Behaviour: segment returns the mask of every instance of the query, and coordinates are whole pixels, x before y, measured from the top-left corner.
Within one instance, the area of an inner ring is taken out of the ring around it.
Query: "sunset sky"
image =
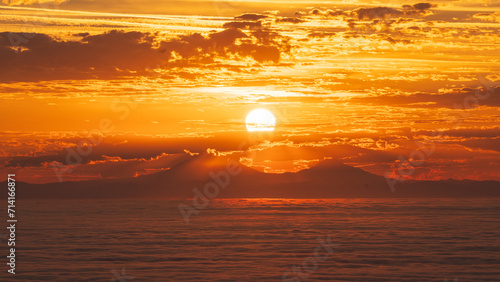
[[[407,179],[465,179],[500,180],[500,2],[472,0],[420,2],[402,1],[234,1],[81,0],[59,1],[3,0],[0,9],[0,133],[1,171],[15,171],[19,181],[42,183],[59,181],[54,168],[67,167],[69,154],[80,151],[81,161],[62,176],[63,181],[132,177],[161,171],[195,154],[204,152],[235,157],[243,164],[261,171],[276,173],[306,169],[326,158],[332,158],[379,175],[394,175],[402,159],[407,160],[419,150],[418,141],[435,148]],[[268,109],[276,118],[276,129],[258,142],[252,142],[254,133],[246,131],[245,120],[248,113],[257,108]]]

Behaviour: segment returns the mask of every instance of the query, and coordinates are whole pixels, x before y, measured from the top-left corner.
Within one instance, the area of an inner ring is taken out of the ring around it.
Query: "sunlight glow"
[[[246,127],[249,132],[262,131],[273,131],[276,124],[276,120],[273,114],[269,111],[265,109],[255,109],[248,114],[246,118]]]

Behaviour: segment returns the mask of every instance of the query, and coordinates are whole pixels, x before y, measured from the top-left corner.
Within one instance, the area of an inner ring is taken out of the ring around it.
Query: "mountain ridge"
[[[327,159],[308,169],[280,174],[271,174],[257,171],[227,157],[204,154],[180,162],[170,169],[153,174],[127,178],[33,184],[18,182],[18,197],[23,198],[46,199],[67,199],[147,198],[170,198],[183,199],[193,197],[195,188],[202,192],[208,184],[213,190],[218,184],[217,198],[375,198],[448,197],[500,197],[500,181],[451,180],[429,181],[410,180],[398,183],[393,193],[384,177],[367,172],[359,168],[348,166],[337,160]]]

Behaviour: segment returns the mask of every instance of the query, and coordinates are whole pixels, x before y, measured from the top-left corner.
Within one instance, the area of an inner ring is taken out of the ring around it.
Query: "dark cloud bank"
[[[198,33],[180,36],[170,40],[158,40],[158,35],[134,31],[126,32],[113,30],[99,35],[77,34],[78,40],[74,41],[62,40],[43,34],[0,33],[0,70],[2,81],[28,81],[50,79],[81,79],[97,77],[104,78],[144,71],[151,68],[202,67],[216,64],[224,59],[230,59],[241,60],[249,57],[259,63],[279,63],[282,52],[287,52],[290,47],[287,39],[275,32],[260,29],[252,31],[246,33],[236,28],[229,28],[223,31],[211,33],[205,36]],[[16,38],[30,38],[25,40],[16,40]]]

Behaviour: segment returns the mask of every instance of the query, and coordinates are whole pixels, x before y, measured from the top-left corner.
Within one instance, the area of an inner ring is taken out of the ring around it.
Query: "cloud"
[[[403,5],[403,8],[410,10],[421,10],[419,11],[427,10],[433,7],[437,7],[437,5],[429,3],[419,3],[411,6],[409,5]]]
[[[306,21],[296,17],[280,17],[275,20],[277,24],[278,23],[291,23],[296,24],[301,23]]]
[[[407,156],[419,148],[412,138],[433,142],[437,150],[426,159],[426,163],[421,169],[445,168],[449,177],[453,176],[453,165],[462,160],[472,161],[478,158],[492,162],[500,163],[500,152],[498,148],[500,128],[498,126],[487,128],[466,128],[445,130],[440,137],[435,137],[435,132],[428,130],[411,131],[407,128],[394,129],[389,132],[355,131],[319,132],[306,135],[275,135],[272,141],[265,141],[251,146],[245,139],[245,133],[219,133],[212,136],[198,136],[186,138],[123,134],[106,136],[101,144],[92,148],[92,152],[87,156],[82,156],[82,162],[74,171],[64,176],[66,180],[93,179],[103,177],[126,177],[157,172],[166,169],[194,155],[206,152],[245,159],[247,164],[259,169],[276,172],[303,169],[326,157],[335,158],[352,165],[362,166],[372,172],[382,174],[393,164],[397,163],[399,156]],[[56,181],[51,163],[56,162],[65,165],[69,150],[77,151],[73,144],[80,142],[83,137],[77,136],[45,139],[41,137],[27,136],[14,142],[10,141],[0,143],[7,154],[0,166],[0,170],[9,170],[24,171],[23,175],[33,175],[33,181]],[[475,165],[462,165],[467,169],[459,173],[464,178],[469,178],[474,175]],[[485,167],[485,171],[489,176],[495,170],[495,166]],[[432,177],[426,174],[415,174],[415,177]],[[35,180],[35,173],[45,178]]]
[[[1,79],[5,81],[76,78],[111,77],[127,75],[131,73],[144,71],[150,68],[197,67],[202,68],[228,59],[241,60],[249,57],[260,63],[279,63],[282,52],[288,52],[290,47],[287,41],[276,32],[258,31],[247,34],[239,29],[230,28],[219,32],[212,32],[205,36],[198,33],[184,35],[168,40],[163,40],[156,34],[134,31],[128,32],[113,30],[102,34],[90,35],[85,33],[75,34],[78,39],[73,41],[58,39],[45,34],[0,33],[0,71],[5,74]]]
[[[420,3],[412,5],[404,5],[400,8],[387,7],[383,6],[375,7],[362,7],[351,10],[342,10],[338,9],[334,11],[329,9],[325,10],[317,9],[310,10],[307,14],[317,17],[319,16],[324,17],[343,17],[352,19],[363,20],[383,19],[388,18],[404,16],[424,16],[432,14],[429,10],[432,8],[437,7],[435,4],[427,3]],[[298,11],[295,16],[301,17],[306,14]]]
[[[43,4],[56,4],[58,5],[70,1],[68,0],[2,0],[2,3],[11,6],[28,5]]]
[[[107,178],[128,177],[132,177],[140,175],[155,173],[160,171],[169,169],[179,163],[193,157],[186,153],[187,154],[163,154],[150,158],[123,159],[119,157],[103,156],[103,160],[92,161],[78,168],[78,173],[83,175],[96,176]],[[44,164],[48,166],[52,164]]]
[[[200,135],[189,137],[167,137],[145,136],[130,134],[107,135],[99,145],[93,146],[90,153],[82,158],[83,164],[104,159],[104,156],[130,159],[153,158],[162,154],[184,154],[186,150],[195,153],[203,152],[209,147],[219,151],[230,151],[249,148],[247,143],[241,144],[245,134],[239,133],[220,133],[208,136]],[[77,144],[90,139],[82,134],[60,137],[56,137],[40,135],[30,135],[23,139],[17,137],[16,142],[9,141],[12,135],[6,134],[0,134],[0,144],[4,151],[1,166],[12,167],[41,166],[45,163],[56,162],[67,164],[67,155],[78,151]]]
[[[388,7],[376,7],[374,8],[361,8],[354,10],[354,14],[356,15],[359,20],[371,20],[377,18],[383,18],[402,15],[404,13],[403,12],[397,9],[392,8]]]
[[[402,43],[403,44],[408,44],[413,43],[410,40],[406,39],[396,39],[388,35],[384,34],[379,34],[379,38],[388,42],[392,44]]]
[[[482,87],[462,87],[464,88],[448,89],[441,89],[439,93],[422,93],[387,95],[381,94],[376,96],[358,97],[353,97],[350,101],[357,102],[364,102],[387,105],[396,106],[416,108],[447,108],[460,110],[466,108],[474,108],[480,106],[500,107],[500,87],[495,87],[488,91]]]
[[[334,36],[338,33],[334,32],[322,31],[312,31],[314,32],[310,32],[308,35],[309,38],[326,38]]]
[[[306,13],[300,11],[295,14],[297,19],[302,22],[307,21],[328,20],[341,20],[346,23],[347,27],[344,31],[336,23],[336,34],[346,39],[350,39],[363,38],[372,41],[377,39],[381,41],[385,41],[391,44],[410,44],[415,42],[410,37],[419,39],[425,37],[422,31],[428,32],[431,28],[416,30],[416,27],[408,29],[403,28],[399,25],[407,22],[420,21],[419,17],[431,15],[430,9],[437,6],[435,4],[427,3],[419,3],[412,5],[404,5],[400,7],[388,7],[384,6],[374,7],[361,7],[350,10],[313,9]],[[309,34],[308,38],[303,39],[320,38],[331,37],[336,36],[329,30],[315,30]],[[331,29],[332,25],[327,25]]]
[[[241,22],[229,22],[224,24],[223,27],[225,28],[229,28],[248,29],[253,29],[260,28],[262,27],[262,23],[260,21],[258,22],[250,22],[245,21]]]
[[[324,10],[318,9],[317,8],[308,12],[309,15],[318,16],[331,17],[344,16],[348,16],[349,14],[349,12],[338,9],[334,11],[329,9],[328,10]],[[297,12],[296,15],[297,16],[299,17],[305,15],[305,13],[301,12]]]
[[[493,13],[480,13],[474,14],[472,18],[477,19],[484,21],[492,22],[496,22],[500,23],[500,12],[497,12]]]
[[[474,137],[485,138],[495,138],[500,137],[500,127],[494,127],[490,128],[466,128],[452,129],[441,132],[443,136],[459,137],[464,138],[473,138],[476,140],[478,139]],[[416,135],[423,135],[432,136],[436,132],[429,130],[420,130],[415,132]],[[497,150],[500,150],[498,147]]]
[[[381,7],[367,8],[360,8],[353,11],[353,14],[357,16],[359,20],[367,19],[370,20],[378,18],[383,18],[399,16],[403,15],[410,16],[416,15],[417,16],[424,16],[432,14],[429,10],[434,7],[436,7],[436,5],[429,3],[420,3],[412,5],[403,5],[402,8]]]
[[[242,20],[252,21],[256,21],[262,19],[268,18],[268,16],[267,15],[251,13],[247,13],[235,17],[235,19]]]

